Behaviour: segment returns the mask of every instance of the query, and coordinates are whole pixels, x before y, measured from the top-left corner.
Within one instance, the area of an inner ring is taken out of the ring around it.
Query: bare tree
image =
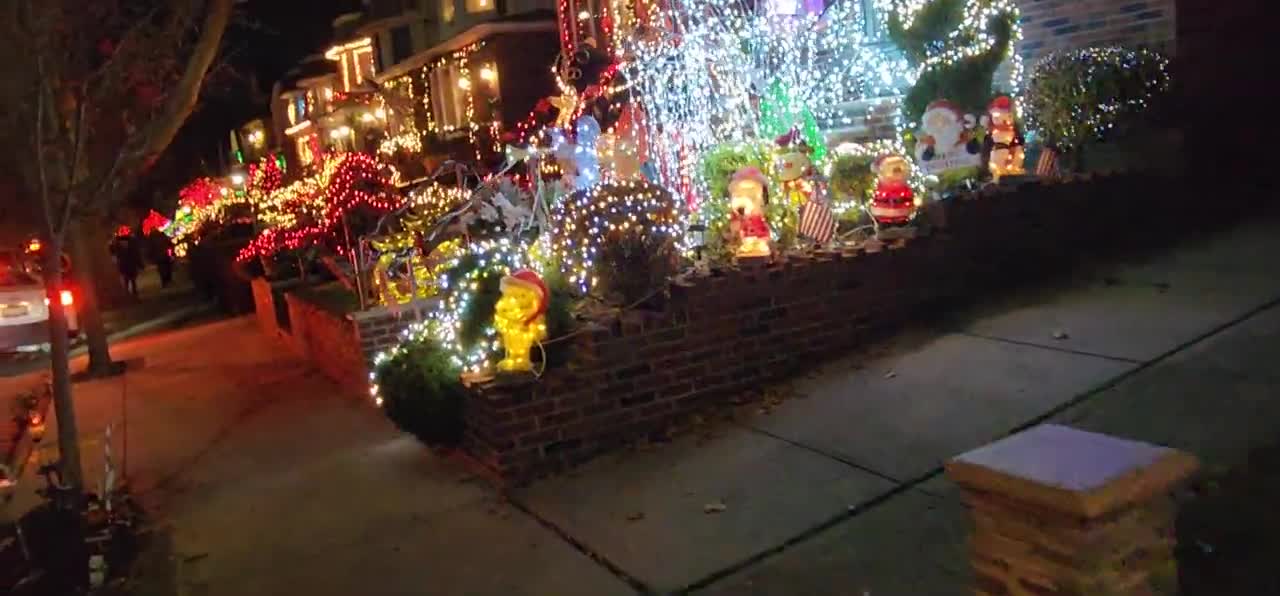
[[[0,159],[10,159],[30,200],[39,201],[42,232],[48,247],[44,279],[50,306],[51,371],[63,475],[80,492],[83,482],[69,372],[67,318],[59,297],[66,281],[58,259],[69,242],[74,253],[79,290],[77,304],[88,337],[91,356],[98,371],[113,368],[97,305],[92,263],[105,249],[107,218],[172,141],[195,107],[202,85],[216,58],[232,12],[233,0],[4,0],[0,12],[0,82],[0,135],[7,135],[9,148]]]

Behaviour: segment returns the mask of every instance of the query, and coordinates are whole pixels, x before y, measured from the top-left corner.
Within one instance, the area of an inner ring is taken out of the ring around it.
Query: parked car
[[[28,271],[26,259],[14,252],[0,252],[0,352],[7,352],[48,342],[49,334],[48,330],[49,302],[43,282],[38,276]],[[60,299],[67,315],[69,332],[72,337],[79,336],[78,318],[74,306],[74,292],[68,288],[60,292]]]

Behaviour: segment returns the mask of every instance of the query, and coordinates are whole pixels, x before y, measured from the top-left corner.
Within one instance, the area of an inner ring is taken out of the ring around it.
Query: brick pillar
[[[947,475],[960,486],[974,524],[970,541],[971,561],[976,577],[975,593],[981,596],[1016,595],[1110,596],[1176,594],[1177,580],[1173,533],[1176,509],[1170,496],[1173,488],[1193,473],[1198,465],[1195,458],[1179,451],[1056,425],[1042,425],[954,458],[946,466]]]

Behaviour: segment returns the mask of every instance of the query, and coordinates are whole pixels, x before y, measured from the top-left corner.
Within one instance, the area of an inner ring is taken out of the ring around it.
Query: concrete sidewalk
[[[834,362],[787,391],[797,397],[761,413],[751,410],[711,436],[685,437],[659,449],[596,461],[574,475],[538,484],[517,496],[518,502],[637,583],[657,593],[938,595],[970,593],[965,551],[966,513],[939,467],[948,458],[1046,419],[1181,448],[1202,456],[1210,467],[1235,463],[1248,449],[1280,435],[1280,376],[1273,357],[1280,352],[1280,276],[1268,255],[1280,254],[1280,220],[1269,218],[1210,239],[1193,242],[1157,258],[1110,267],[1060,287],[1046,288],[978,309],[937,328],[915,330],[882,347]],[[705,513],[710,504],[724,504],[724,512]]]
[[[775,406],[747,406],[730,421],[715,421],[676,441],[594,461],[569,475],[543,481],[503,502],[482,484],[395,430],[363,395],[345,395],[283,347],[261,336],[248,318],[226,321],[130,340],[115,347],[117,357],[146,361],[124,376],[75,386],[89,473],[100,476],[101,430],[128,417],[128,469],[132,484],[157,518],[158,538],[134,594],[439,594],[595,596],[642,593],[921,595],[970,594],[965,552],[966,514],[938,466],[949,457],[1045,419],[1188,449],[1212,467],[1232,464],[1249,448],[1280,432],[1280,370],[1272,364],[1280,348],[1280,280],[1267,256],[1280,254],[1280,221],[1273,217],[1141,262],[1128,263],[979,309],[940,327],[910,330],[891,342],[839,359],[779,392],[794,395]],[[116,432],[115,454],[122,465],[124,432]]]

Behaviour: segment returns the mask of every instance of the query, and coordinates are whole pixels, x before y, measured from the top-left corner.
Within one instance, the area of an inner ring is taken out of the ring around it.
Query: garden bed
[[[420,301],[396,307],[374,307],[359,311],[357,297],[337,282],[313,286],[304,286],[296,282],[270,283],[261,277],[252,281],[258,325],[266,335],[280,339],[298,354],[306,358],[324,375],[353,393],[366,394],[374,356],[395,344],[402,331],[430,307],[431,301]]]
[[[547,371],[540,379],[517,377],[470,383],[464,448],[502,483],[519,484],[563,469],[652,433],[664,433],[705,410],[726,407],[763,383],[783,379],[912,321],[938,313],[994,291],[1068,269],[1084,258],[1159,242],[1186,213],[1174,179],[1128,174],[1081,177],[1055,183],[996,188],[938,203],[930,219],[942,224],[928,234],[874,252],[821,252],[758,266],[746,266],[674,284],[661,310],[627,312],[614,319],[594,322],[572,339],[567,364]]]

